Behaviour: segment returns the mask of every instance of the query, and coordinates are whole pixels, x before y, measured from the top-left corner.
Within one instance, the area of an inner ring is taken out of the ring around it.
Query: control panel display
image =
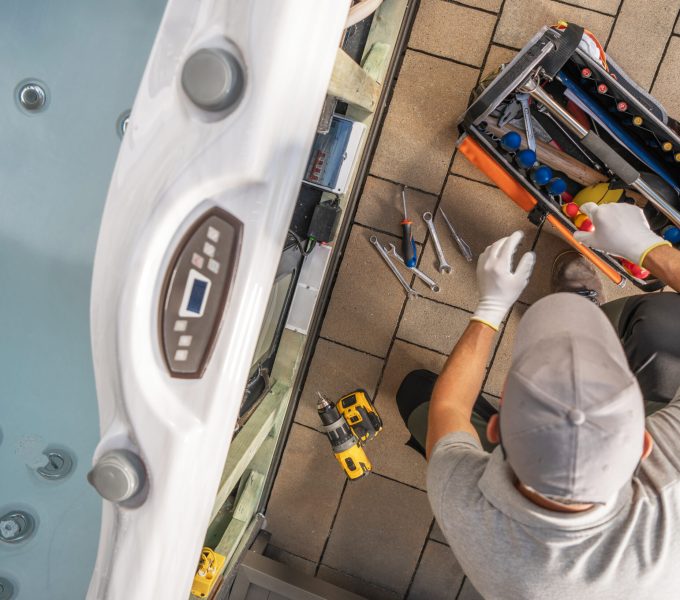
[[[235,272],[241,241],[241,224],[230,215],[218,209],[212,209],[199,220],[180,243],[165,277],[160,310],[160,334],[163,351],[169,371],[174,377],[201,378],[213,348]]]

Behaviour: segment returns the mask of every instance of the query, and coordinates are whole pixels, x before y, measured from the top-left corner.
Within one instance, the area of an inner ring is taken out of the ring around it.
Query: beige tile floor
[[[488,243],[518,228],[526,230],[525,246],[530,245],[536,232],[524,215],[456,150],[456,117],[464,110],[470,92],[484,74],[511,58],[542,26],[560,19],[573,20],[597,34],[617,62],[664,103],[671,114],[680,114],[677,80],[680,73],[680,0],[421,0],[369,175],[364,184],[359,205],[267,513],[272,542],[268,552],[279,560],[372,599],[440,599],[477,600],[481,598],[464,576],[432,516],[425,492],[426,462],[404,443],[410,438],[401,421],[395,403],[396,390],[405,374],[418,367],[438,371],[464,328],[477,299],[474,267],[461,258],[448,236],[440,236],[456,275],[442,276],[435,272],[433,247],[419,218],[413,231],[420,250],[419,267],[440,282],[442,290],[435,295],[418,281],[414,285],[425,297],[407,301],[399,285],[367,240],[371,235],[399,244],[400,185],[410,186],[409,207],[414,215],[442,206],[477,256]],[[372,476],[349,485],[340,471],[319,428],[314,406],[316,389],[335,397],[360,386],[370,393],[385,421],[385,431],[367,449],[375,469]],[[564,244],[543,230],[537,245],[538,263],[530,285],[502,328],[484,385],[492,400],[500,394],[508,366],[515,328],[527,306],[547,293],[551,261]],[[608,299],[636,292],[631,285],[622,290],[607,285]]]

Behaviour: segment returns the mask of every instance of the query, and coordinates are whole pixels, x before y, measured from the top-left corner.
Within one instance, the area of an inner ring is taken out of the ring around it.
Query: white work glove
[[[525,253],[520,260],[515,271],[511,269],[514,255],[524,236],[523,231],[516,231],[509,236],[501,239],[486,248],[479,258],[477,266],[477,279],[480,297],[479,303],[471,319],[484,323],[497,330],[510,309],[527,285],[535,263],[535,253],[529,252]]]
[[[634,205],[625,203],[611,203],[600,205],[591,202],[581,206],[580,210],[588,216],[594,225],[594,232],[576,231],[573,238],[586,245],[626,259],[638,265],[643,266],[644,259],[652,249],[662,245],[670,245],[670,243],[651,231],[642,209]]]

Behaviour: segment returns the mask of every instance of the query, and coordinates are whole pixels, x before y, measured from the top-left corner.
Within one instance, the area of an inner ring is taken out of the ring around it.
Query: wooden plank
[[[328,90],[328,94],[348,103],[370,112],[375,111],[380,96],[381,86],[340,47],[337,54]]]

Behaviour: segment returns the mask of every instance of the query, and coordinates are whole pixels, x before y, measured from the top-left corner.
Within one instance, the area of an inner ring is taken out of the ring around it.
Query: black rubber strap
[[[578,25],[572,24],[568,24],[566,28],[561,33],[560,37],[555,43],[556,47],[555,51],[551,53],[540,63],[544,70],[550,77],[554,77],[563,67],[572,55],[578,46],[583,36],[584,28]]]

